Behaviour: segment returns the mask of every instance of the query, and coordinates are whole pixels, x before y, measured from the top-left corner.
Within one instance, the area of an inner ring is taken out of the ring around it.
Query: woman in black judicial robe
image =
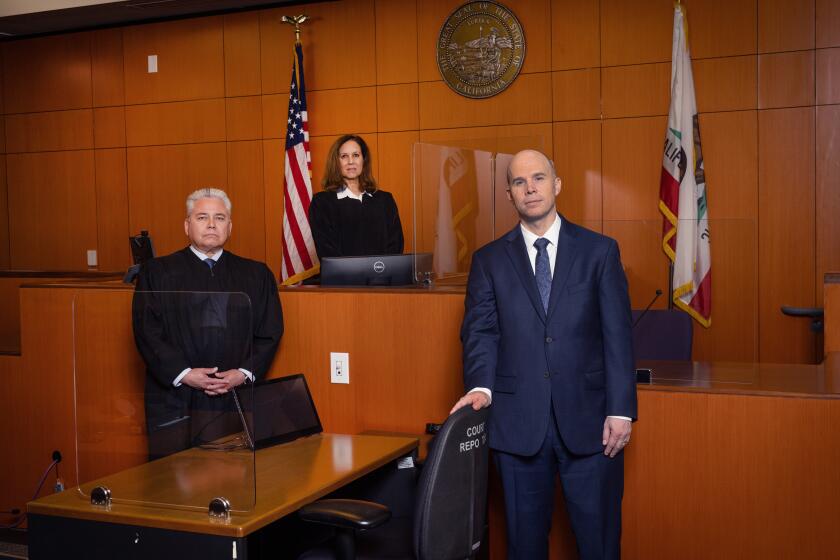
[[[317,252],[319,258],[332,257],[396,254],[403,253],[404,241],[397,205],[392,195],[379,189],[371,171],[372,162],[368,146],[359,135],[344,135],[333,144],[329,152],[322,184],[324,190],[314,195],[309,211],[309,220]]]

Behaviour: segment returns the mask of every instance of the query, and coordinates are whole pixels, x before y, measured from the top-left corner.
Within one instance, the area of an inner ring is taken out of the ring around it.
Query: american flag
[[[285,143],[286,160],[285,165],[284,218],[283,227],[283,248],[282,283],[286,285],[297,283],[319,272],[319,266],[308,218],[309,207],[313,196],[311,182],[311,159],[309,145],[308,120],[304,81],[302,44],[296,42],[289,97]]]

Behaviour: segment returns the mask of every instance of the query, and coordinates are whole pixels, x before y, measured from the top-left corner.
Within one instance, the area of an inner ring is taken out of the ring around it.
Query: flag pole
[[[281,22],[295,26],[295,44],[301,44],[300,38],[301,30],[300,26],[310,18],[306,14],[302,14],[295,16],[285,16],[285,15],[281,17]]]
[[[667,308],[669,311],[674,309],[674,303],[673,299],[674,291],[674,264],[673,260],[669,259],[668,276],[668,287]],[[681,0],[674,0],[674,5],[676,9],[681,9]],[[673,65],[673,59],[672,62]]]
[[[287,120],[285,135],[284,198],[282,264],[281,284],[286,285],[297,284],[319,273],[320,268],[308,218],[308,212],[313,196],[311,183],[312,179],[308,129],[308,114],[305,92],[303,61],[303,50],[301,40],[301,24],[311,18],[304,14],[292,16],[281,16],[280,22],[295,26],[295,35]]]
[[[674,269],[674,265],[673,261],[669,261],[669,271],[668,294],[668,305],[667,309],[672,310],[674,305],[673,302],[673,287]]]
[[[305,14],[300,14],[295,16],[287,16],[285,15],[281,17],[281,22],[294,26],[295,30],[295,53],[298,46],[302,45],[301,40],[301,25],[309,19],[309,16]],[[298,82],[300,84],[297,54],[294,55],[294,66],[296,75],[298,75]]]

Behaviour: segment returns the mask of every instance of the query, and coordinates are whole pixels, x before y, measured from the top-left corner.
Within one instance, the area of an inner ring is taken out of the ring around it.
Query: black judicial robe
[[[364,194],[362,202],[349,196],[338,200],[336,192],[322,191],[315,194],[309,208],[309,220],[318,258],[394,254],[402,254],[404,246],[404,239],[397,206],[392,194],[378,189],[370,195]]]
[[[184,384],[174,388],[173,381],[185,368],[218,367],[219,371],[242,368],[251,372],[256,380],[263,378],[269,369],[283,332],[283,318],[275,279],[265,264],[240,257],[225,250],[212,270],[188,248],[147,262],[140,271],[133,301],[133,325],[136,345],[147,366],[145,393],[146,422],[152,458],[166,455],[209,440],[219,435],[218,430],[206,428],[224,411],[233,409],[232,394],[209,396]]]

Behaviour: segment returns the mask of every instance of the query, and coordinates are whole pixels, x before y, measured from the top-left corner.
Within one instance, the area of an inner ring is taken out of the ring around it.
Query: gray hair
[[[538,150],[529,149],[528,151],[537,153],[546,159],[545,160],[549,163],[549,168],[551,172],[553,177],[557,177],[555,166],[553,160],[551,159],[542,152]],[[509,164],[506,173],[508,190],[510,188],[512,177],[510,169],[510,165]],[[514,157],[520,153],[519,151]],[[525,149],[521,151],[526,151]]]
[[[196,190],[189,195],[186,200],[186,216],[189,217],[193,210],[196,201],[203,198],[216,198],[222,201],[228,213],[231,214],[232,210],[232,205],[230,199],[224,191],[217,188],[207,187]]]

